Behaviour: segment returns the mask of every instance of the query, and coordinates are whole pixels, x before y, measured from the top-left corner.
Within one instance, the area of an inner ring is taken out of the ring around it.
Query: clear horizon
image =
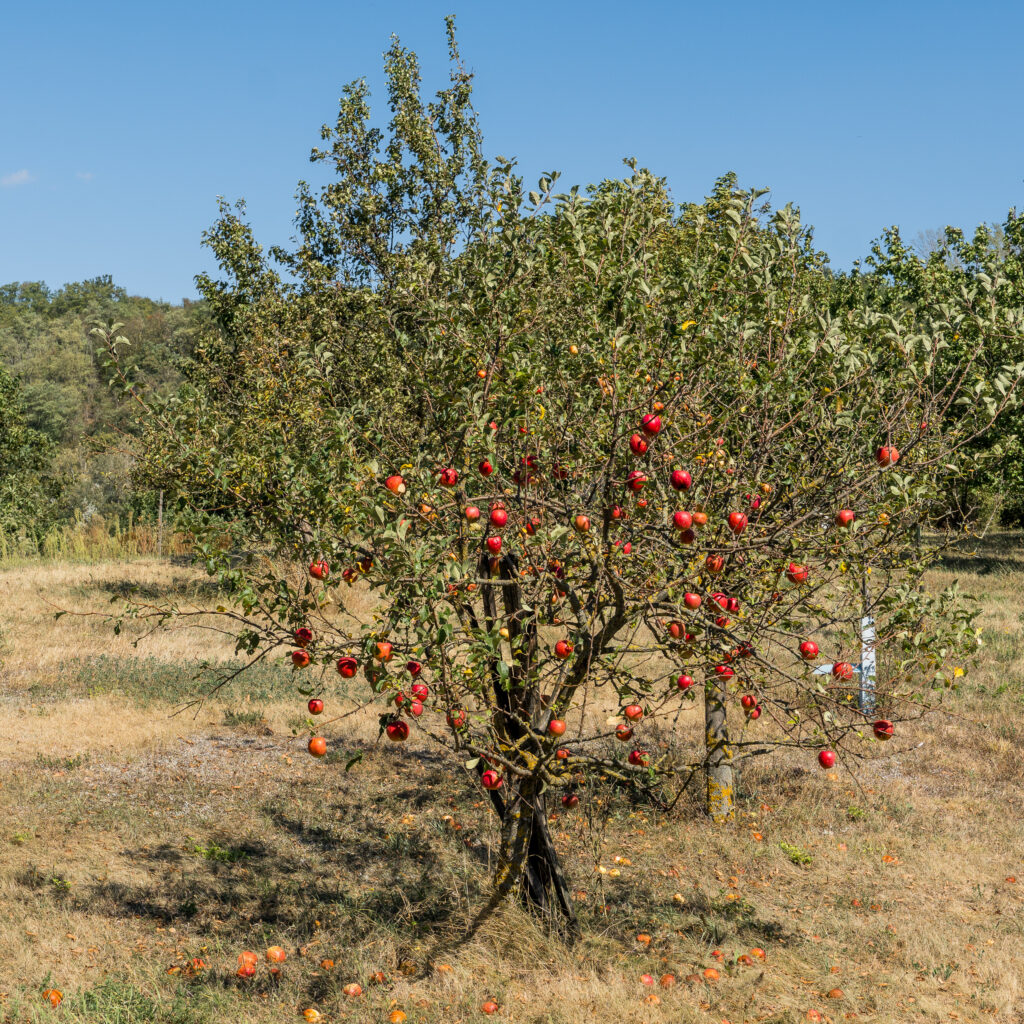
[[[129,292],[174,302],[195,296],[193,276],[213,264],[199,237],[216,217],[216,196],[245,200],[258,239],[265,245],[290,239],[295,184],[315,177],[307,157],[323,123],[334,119],[343,84],[364,76],[373,87],[375,116],[384,123],[381,56],[393,32],[421,58],[427,95],[447,82],[443,15],[456,13],[460,48],[475,77],[475,95],[488,155],[514,154],[527,181],[555,168],[566,185],[620,175],[627,155],[667,179],[676,201],[700,200],[723,172],[736,171],[743,186],[770,186],[773,204],[795,203],[836,267],[847,270],[892,223],[911,241],[921,231],[999,221],[1024,201],[1024,85],[1017,48],[1024,33],[1024,7],[985,0],[974,5],[870,2],[840,9],[807,3],[731,4],[729,21],[712,5],[649,4],[563,3],[543,22],[511,19],[503,8],[429,0],[361,6],[307,1],[289,9],[266,3],[201,5],[187,0],[169,13],[114,1],[88,7],[59,3],[8,11],[0,47],[0,75],[8,105],[0,157],[0,282],[44,280],[52,287],[108,273]]]

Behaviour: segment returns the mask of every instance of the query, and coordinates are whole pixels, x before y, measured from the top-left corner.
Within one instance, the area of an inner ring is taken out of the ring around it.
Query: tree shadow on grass
[[[140,580],[127,578],[112,580],[102,580],[91,582],[90,586],[95,590],[109,595],[114,599],[126,600],[131,599],[154,603],[173,598],[184,598],[201,603],[210,603],[226,596],[215,580],[211,580],[186,576],[176,576],[167,581]]]
[[[991,575],[1006,575],[1024,572],[1024,560],[1015,558],[1006,558],[981,554],[976,556],[954,555],[946,555],[937,560],[936,567],[942,570],[956,573],[982,576]]]
[[[229,841],[222,835],[199,840],[182,847],[169,844],[125,850],[124,855],[132,864],[148,871],[150,877],[137,881],[98,879],[76,888],[75,899],[90,910],[116,918],[143,918],[165,926],[187,922],[192,930],[220,929],[224,923],[243,934],[260,927],[291,933],[297,945],[310,940],[328,917],[357,929],[353,941],[382,927],[406,933],[423,933],[445,925],[458,906],[450,891],[437,886],[441,857],[436,844],[420,831],[389,827],[384,823],[365,819],[358,826],[309,824],[275,806],[266,810],[274,833],[265,841]],[[348,811],[358,817],[359,804]]]

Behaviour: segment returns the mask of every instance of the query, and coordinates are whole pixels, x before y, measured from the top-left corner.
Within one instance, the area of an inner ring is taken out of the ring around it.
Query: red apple
[[[318,758],[322,757],[326,754],[327,746],[325,738],[313,736],[309,741],[307,748],[308,752],[313,756]]]
[[[819,648],[815,641],[805,640],[799,646],[799,652],[802,659],[810,661],[816,658],[819,653]]]
[[[297,646],[304,648],[313,640],[313,632],[307,627],[299,627],[293,634],[294,641]]]
[[[486,543],[487,547],[492,553],[497,554],[501,551],[502,543],[502,537],[495,535],[487,538]]]
[[[575,808],[579,803],[579,797],[575,794],[564,794],[561,800],[563,807],[570,809]]]
[[[840,528],[849,528],[855,519],[855,514],[853,510],[847,509],[843,509],[836,514],[835,521]]]
[[[490,521],[495,527],[500,528],[504,527],[508,519],[507,511],[502,506],[493,506],[490,512]]]
[[[685,628],[681,622],[677,621],[673,621],[669,623],[667,628],[670,635],[673,639],[683,639],[686,634]]]
[[[449,727],[456,730],[464,728],[467,722],[467,716],[465,710],[454,707],[449,709],[446,715],[446,721]]]
[[[836,759],[835,753],[831,750],[826,749],[819,752],[818,757],[819,764],[825,769],[829,769],[834,766]]]
[[[563,735],[566,730],[566,722],[560,719],[551,719],[548,724],[548,733],[553,736],[557,737]]]
[[[385,730],[388,739],[394,742],[403,742],[409,737],[409,726],[407,722],[401,719],[393,719],[386,725]]]
[[[804,566],[799,565],[796,563],[790,562],[786,574],[790,582],[799,585],[805,583],[809,577],[809,570]]]
[[[897,463],[900,458],[900,453],[895,446],[890,445],[880,447],[876,454],[877,463],[882,467],[888,467]]]
[[[447,487],[453,487],[457,484],[459,476],[458,472],[453,467],[446,467],[440,470],[439,477],[440,484]]]
[[[574,649],[572,643],[566,640],[559,640],[555,645],[555,656],[563,660],[569,658],[572,654]]]
[[[694,543],[696,539],[696,534],[692,528],[684,530],[680,533],[679,538],[681,543],[687,545]]]
[[[325,560],[321,559],[311,563],[309,567],[309,574],[315,578],[323,580],[328,578],[330,570],[328,564]]]
[[[658,434],[662,427],[661,420],[659,416],[652,414],[646,414],[642,417],[641,424],[641,428],[645,434],[652,437]]]
[[[426,700],[429,696],[429,688],[424,682],[415,682],[411,687],[411,694],[417,699],[421,701]]]
[[[419,661],[411,660],[406,663],[405,669],[408,673],[415,678],[422,672],[422,665]]]
[[[556,759],[561,760],[567,760],[570,755],[570,751],[565,748],[559,748],[556,752]]]
[[[618,521],[628,518],[626,511],[620,506],[617,505],[612,508],[610,515],[613,520]]]
[[[485,459],[479,463],[478,468],[479,472],[485,477],[490,475],[493,473],[494,469],[493,465],[486,459]]]
[[[629,445],[634,454],[638,455],[642,455],[646,453],[648,449],[648,443],[642,435],[634,433],[629,440]]]
[[[484,787],[489,790],[496,790],[502,787],[503,781],[498,772],[493,770],[487,770],[481,774],[481,782]]]
[[[475,523],[480,519],[481,513],[480,509],[474,505],[470,505],[465,508],[464,515],[468,522]]]
[[[833,677],[839,680],[850,681],[853,677],[854,671],[853,667],[850,663],[842,662],[838,662],[833,664],[831,672]]]
[[[726,609],[728,605],[728,597],[722,592],[714,592],[711,596],[712,598],[721,608]]]
[[[416,717],[420,717],[423,712],[423,704],[421,700],[414,700],[409,703],[408,708],[409,713]]]
[[[637,704],[633,704],[626,706],[623,712],[625,718],[631,722],[639,722],[642,718],[644,713],[642,707]]]
[[[642,489],[647,479],[645,475],[641,471],[635,470],[630,472],[627,478],[627,485],[632,492],[639,493]]]
[[[889,720],[882,719],[877,721],[873,725],[873,731],[876,738],[885,742],[894,735],[894,724]]]
[[[761,713],[761,706],[756,706],[748,712],[748,716],[751,720],[755,720],[760,717]]]
[[[733,511],[728,518],[728,525],[732,532],[738,536],[743,533],[747,526],[748,522],[748,518],[745,513]]]
[[[673,524],[678,531],[688,531],[692,526],[693,522],[693,518],[690,512],[683,510],[674,512],[672,520]]]
[[[686,607],[692,610],[695,610],[700,607],[702,600],[701,596],[695,593],[688,592],[684,594],[684,603]]]
[[[752,694],[743,694],[740,701],[742,707],[746,710],[750,710],[757,706],[757,700]]]
[[[628,725],[624,723],[621,723],[616,726],[615,733],[616,738],[620,741],[625,742],[632,738],[633,734],[633,729]]]
[[[341,657],[337,663],[337,670],[344,678],[350,678],[354,677],[358,668],[358,664],[355,658],[351,657]]]
[[[294,666],[298,668],[303,668],[309,666],[311,659],[309,653],[303,649],[299,649],[292,652],[291,657]]]
[[[709,554],[705,560],[706,567],[711,574],[719,574],[724,568],[724,558],[718,554]]]
[[[394,474],[385,479],[385,485],[389,491],[397,495],[403,495],[406,491],[406,486],[401,475]]]
[[[631,765],[645,767],[648,765],[647,752],[635,749],[630,752],[628,756],[628,760]]]
[[[527,521],[525,526],[527,534],[533,537],[542,524],[541,518],[534,516]]]
[[[385,663],[390,661],[393,656],[393,648],[391,643],[387,641],[380,641],[375,644],[374,658],[377,660]]]
[[[715,665],[714,671],[723,681],[727,681],[735,677],[735,672],[732,668],[724,664]]]
[[[674,470],[671,474],[670,479],[670,483],[673,488],[677,490],[687,490],[691,487],[692,481],[691,475],[688,471],[678,470]]]
[[[689,675],[683,674],[677,678],[677,686],[680,691],[685,691],[694,685],[694,680]]]
[[[589,531],[590,527],[590,520],[586,515],[580,514],[575,517],[573,521],[573,525],[577,532],[584,533]]]
[[[309,713],[313,715],[318,715],[322,713],[324,709],[324,703],[322,699],[318,698],[311,698],[307,705]]]

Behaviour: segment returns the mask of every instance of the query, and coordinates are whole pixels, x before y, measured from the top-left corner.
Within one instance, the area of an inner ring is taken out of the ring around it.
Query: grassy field
[[[316,1007],[327,1021],[374,1022],[474,1022],[493,1018],[523,1024],[846,1021],[1024,1021],[1024,677],[1024,637],[1018,597],[1024,584],[1024,539],[1002,537],[944,570],[982,600],[985,648],[948,710],[901,732],[883,761],[827,773],[792,753],[763,759],[743,772],[737,824],[714,828],[690,801],[667,817],[598,789],[552,826],[577,894],[586,937],[569,950],[511,907],[480,919],[496,831],[474,780],[413,740],[401,747],[375,747],[376,717],[370,710],[327,729],[333,754],[316,764],[304,753],[303,708],[285,669],[266,669],[186,715],[172,712],[210,678],[203,662],[231,657],[225,638],[194,627],[160,635],[135,648],[129,635],[114,637],[102,615],[128,586],[202,606],[215,598],[190,571],[150,560],[101,564],[25,563],[0,572],[0,1020],[110,1024],[301,1021],[303,1010]],[[282,945],[289,957],[276,978],[264,960],[252,982],[235,978],[238,953]],[[675,976],[675,986],[644,987],[644,974]],[[58,607],[102,614],[53,619]],[[343,763],[361,746],[367,755],[347,774]],[[41,997],[51,987],[64,993],[58,1009]],[[488,1019],[479,1008],[488,997],[501,1008]],[[756,947],[766,952],[747,966],[738,959]],[[342,993],[351,981],[365,989],[357,999]],[[209,965],[192,973],[192,957]]]

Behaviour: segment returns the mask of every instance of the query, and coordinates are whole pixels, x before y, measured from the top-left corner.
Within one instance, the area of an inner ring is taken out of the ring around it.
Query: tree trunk
[[[729,743],[726,719],[725,692],[721,683],[715,679],[706,681],[705,690],[706,759],[707,793],[706,811],[715,822],[723,822],[734,818],[734,785],[732,761],[732,749]]]
[[[518,794],[509,793],[502,810],[501,847],[495,881],[498,891],[504,895],[517,891],[525,907],[541,916],[549,927],[564,929],[573,937],[579,930],[570,892],[547,827],[546,801],[544,795],[535,793],[536,783],[525,779]]]

